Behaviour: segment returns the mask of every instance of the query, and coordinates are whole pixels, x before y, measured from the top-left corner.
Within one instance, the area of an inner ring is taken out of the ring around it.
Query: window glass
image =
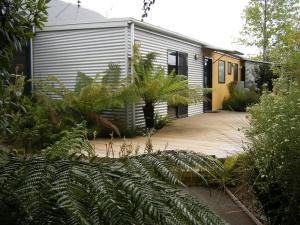
[[[172,72],[174,69],[175,74],[182,75],[188,75],[188,54],[179,52],[175,51],[177,52],[169,52],[168,55],[168,74]]]
[[[172,65],[176,66],[176,53],[172,53],[168,54],[168,65]]]
[[[231,62],[228,62],[227,71],[228,69],[228,74],[231,75],[232,71],[232,66]]]
[[[188,74],[188,61],[187,57],[188,55],[184,53],[178,53],[178,73],[179,75],[183,75],[187,76]]]
[[[238,64],[234,64],[234,81],[238,81]]]
[[[225,83],[225,62],[221,60],[220,60],[218,64],[218,79],[219,83]]]

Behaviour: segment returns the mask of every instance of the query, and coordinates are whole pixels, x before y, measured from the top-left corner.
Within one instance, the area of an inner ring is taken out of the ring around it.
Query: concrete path
[[[184,193],[185,192],[191,195],[205,205],[206,205],[225,221],[231,225],[255,225],[255,223],[249,218],[247,214],[244,213],[242,209],[233,202],[224,191],[212,188],[213,189],[209,189],[205,187],[196,186],[194,187],[189,187],[184,189]]]
[[[242,143],[243,135],[240,130],[248,126],[247,114],[245,113],[223,111],[216,113],[207,113],[173,121],[171,125],[165,127],[155,133],[152,137],[152,142],[155,150],[174,149],[189,150],[217,156],[218,157],[226,157],[226,156],[242,150]],[[106,149],[105,144],[109,143],[109,139],[97,139],[94,144],[95,144],[96,151],[99,156],[106,156]],[[136,137],[125,140],[127,143],[131,143],[135,146],[140,145],[140,153],[144,152],[146,137]],[[113,144],[115,155],[118,155],[123,139],[119,138],[120,139],[114,139]]]

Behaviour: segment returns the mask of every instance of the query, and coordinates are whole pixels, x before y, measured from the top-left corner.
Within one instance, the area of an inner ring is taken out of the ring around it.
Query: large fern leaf
[[[136,156],[132,156],[116,159],[102,158],[92,162],[78,160],[62,159],[54,161],[41,157],[36,157],[32,159],[10,158],[9,162],[0,167],[0,195],[3,209],[9,207],[7,202],[13,205],[15,211],[20,212],[19,216],[23,216],[24,224],[150,224],[226,224],[205,206],[178,190],[174,183],[181,184],[180,177],[180,171],[189,171],[209,175],[222,169],[214,159],[201,155],[179,151],[167,151]]]

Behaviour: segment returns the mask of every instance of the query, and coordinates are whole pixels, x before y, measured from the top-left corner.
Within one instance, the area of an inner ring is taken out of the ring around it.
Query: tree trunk
[[[146,128],[153,128],[154,126],[154,104],[151,102],[147,102],[146,100],[145,105],[143,108],[143,110],[146,126]]]
[[[268,40],[267,39],[267,0],[264,0],[264,4],[263,17],[263,62],[267,62],[268,61],[267,44]]]

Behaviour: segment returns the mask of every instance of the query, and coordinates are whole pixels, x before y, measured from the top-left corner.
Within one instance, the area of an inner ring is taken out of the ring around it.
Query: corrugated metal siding
[[[250,88],[254,86],[256,87],[256,83],[255,81],[258,75],[257,74],[257,70],[259,67],[259,63],[255,63],[247,61],[245,63],[245,86],[246,88]]]
[[[141,42],[141,46],[140,50],[143,55],[151,51],[157,52],[160,55],[158,55],[156,64],[164,67],[167,72],[167,63],[168,51],[179,51],[188,54],[188,77],[190,85],[203,85],[203,64],[202,49],[200,45],[199,46],[166,36],[137,27],[135,27],[134,35],[134,39]],[[142,103],[136,104],[135,115],[135,120],[136,126],[144,126],[144,120],[142,106],[144,105]],[[199,114],[203,112],[203,103],[195,105],[189,105],[188,110],[188,116]],[[162,115],[167,115],[167,103],[160,103],[155,106],[155,110]],[[194,59],[195,54],[200,54],[201,57],[197,60]]]
[[[127,73],[127,66],[126,68],[127,60],[127,44],[125,36],[126,32],[125,27],[118,28],[110,28],[71,30],[57,31],[37,32],[33,45],[34,53],[33,59],[34,78],[43,80],[47,78],[48,75],[55,75],[70,89],[74,88],[77,72],[79,71],[83,72],[92,77],[96,76],[96,73],[105,71],[109,63],[115,63],[120,65],[121,69],[121,73],[124,78]],[[126,113],[125,109],[116,109],[114,110],[110,110],[104,113],[108,118],[115,119],[125,123],[126,119]]]

